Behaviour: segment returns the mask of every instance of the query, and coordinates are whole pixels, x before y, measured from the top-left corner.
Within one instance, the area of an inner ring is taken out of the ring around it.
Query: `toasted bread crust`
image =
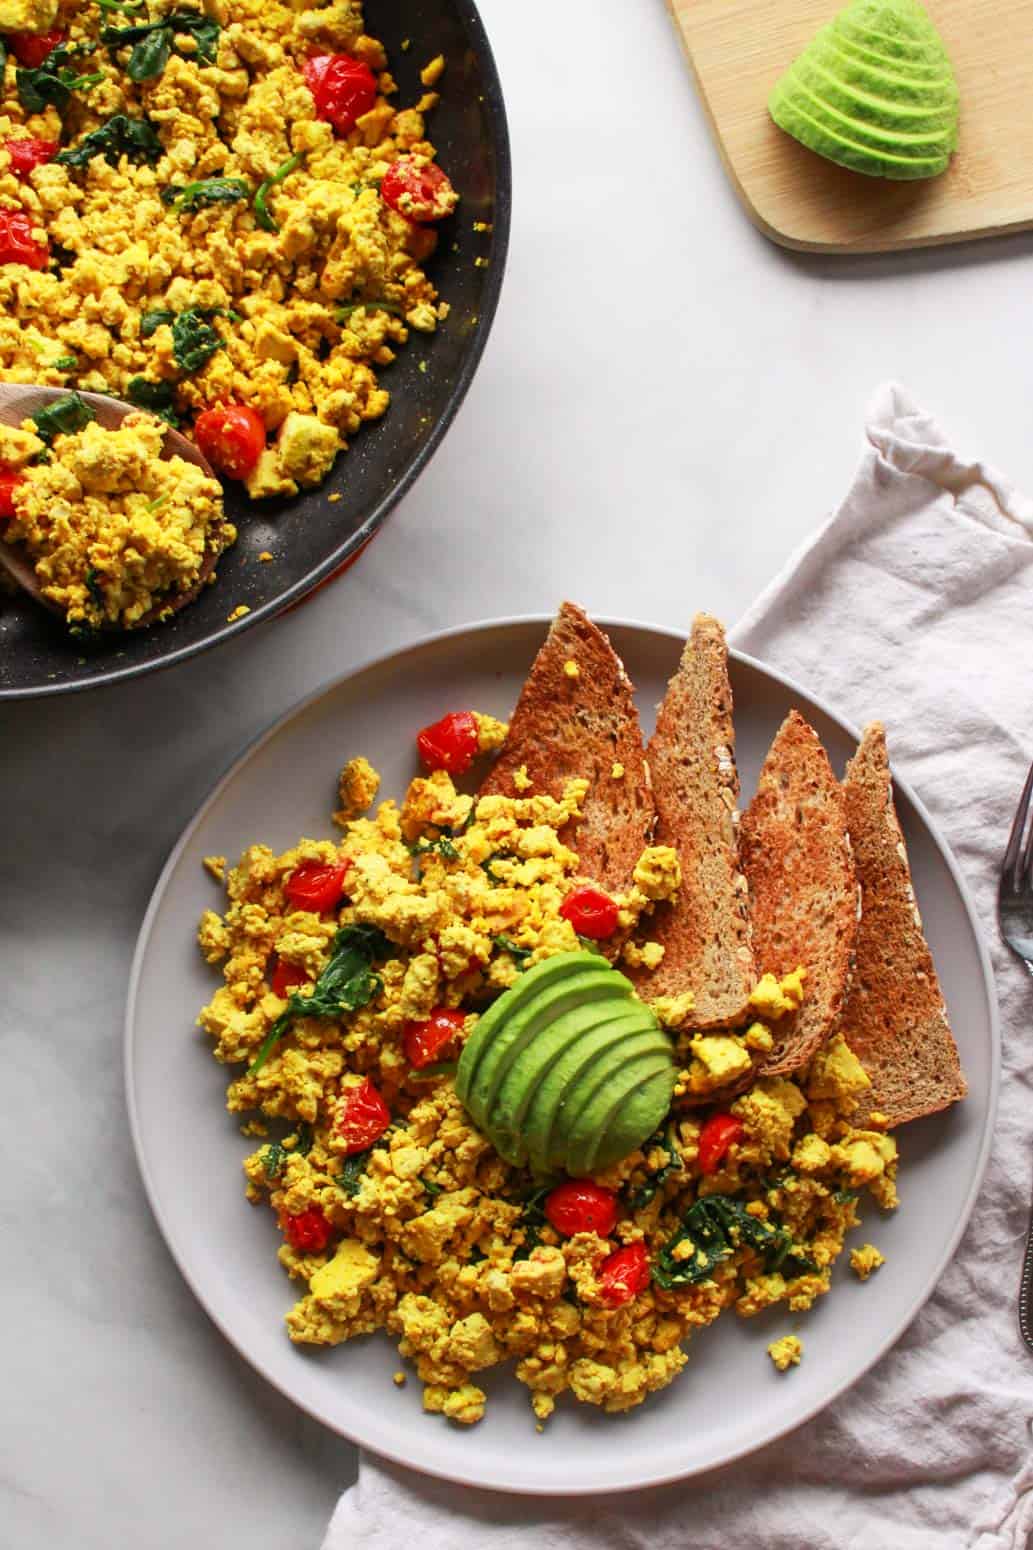
[[[797,711],[791,711],[772,743],[760,775],[757,792],[742,821],[740,836],[744,869],[749,883],[755,959],[759,970],[782,976],[802,965],[806,970],[805,999],[798,1012],[786,1015],[773,1026],[776,1044],[759,1069],[762,1076],[789,1075],[807,1064],[837,1022],[845,998],[858,922],[858,889],[847,831],[843,796],[817,734]]]
[[[856,946],[855,972],[838,1027],[873,1083],[851,1118],[862,1125],[872,1110],[881,1111],[891,1127],[940,1110],[964,1097],[967,1091],[934,965],[925,939],[911,881],[906,849],[894,806],[884,730],[878,722],[866,727],[857,753],[847,767],[843,787],[847,820],[861,889],[862,911]]]
[[[636,864],[652,836],[655,813],[632,684],[607,638],[575,604],[563,603],[524,684],[503,748],[480,788],[481,794],[521,795],[513,783],[514,773],[523,766],[536,792],[560,796],[568,779],[584,778],[590,781],[581,819],[561,836],[578,853],[581,873],[612,893],[627,890]],[[568,661],[577,665],[576,676],[564,670]],[[615,778],[614,766],[621,766],[624,773]]]
[[[662,904],[642,924],[647,937],[664,945],[664,958],[655,970],[629,970],[640,994],[647,998],[693,992],[696,1006],[684,1027],[696,1030],[741,1023],[755,979],[750,939],[747,884],[739,865],[738,816],[739,781],[735,763],[732,706],[724,631],[718,620],[702,613],[696,617],[678,669],[669,684],[647,752],[657,814],[656,842],[674,847],[680,859],[682,885],[676,904]]]

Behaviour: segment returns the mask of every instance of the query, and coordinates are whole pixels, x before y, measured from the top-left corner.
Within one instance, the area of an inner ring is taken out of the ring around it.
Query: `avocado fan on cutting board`
[[[958,144],[959,94],[951,64],[939,34],[919,0],[851,0],[792,63],[772,90],[767,106],[776,125],[816,153],[859,173],[896,180],[933,178],[945,171]]]
[[[553,955],[519,976],[481,1017],[462,1052],[456,1076],[456,1091],[476,1125],[487,1135],[501,1156],[513,1165],[529,1165],[537,1176],[563,1171],[578,1177],[601,1171],[635,1150],[656,1130],[670,1108],[676,1071],[672,1045],[651,1010],[635,996],[632,984],[597,953],[580,951]]]

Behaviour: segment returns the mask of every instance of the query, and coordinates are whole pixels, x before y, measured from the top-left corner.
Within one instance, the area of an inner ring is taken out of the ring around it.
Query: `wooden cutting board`
[[[751,218],[767,236],[787,247],[818,252],[849,253],[891,250],[990,236],[1033,227],[1033,0],[926,0],[926,6],[947,45],[961,93],[961,143],[949,169],[941,178],[915,183],[897,183],[849,172],[815,155],[776,128],[766,112],[767,95],[781,73],[839,7],[837,0],[668,0],[730,177]]]

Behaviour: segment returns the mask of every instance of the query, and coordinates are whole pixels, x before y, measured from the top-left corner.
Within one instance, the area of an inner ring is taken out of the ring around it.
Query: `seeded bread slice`
[[[678,670],[670,682],[646,753],[657,811],[656,843],[673,846],[679,855],[682,883],[677,903],[660,905],[642,924],[646,937],[663,945],[665,955],[657,968],[628,971],[645,999],[693,992],[696,1004],[684,1026],[695,1030],[734,1025],[743,1021],[755,979],[748,909],[747,885],[739,864],[738,819],[739,782],[735,763],[732,706],[724,631],[718,620],[702,613],[695,618]]]
[[[863,1124],[872,1110],[882,1111],[892,1127],[940,1110],[964,1097],[967,1089],[933,962],[925,939],[911,881],[906,848],[894,806],[884,730],[878,722],[865,728],[859,749],[847,768],[843,786],[847,820],[861,891],[862,908],[853,977],[840,1022],[840,1030],[873,1083],[859,1104],[853,1123]]]
[[[799,713],[793,710],[783,723],[765,759],[753,801],[743,818],[740,833],[743,867],[749,884],[755,960],[758,970],[781,977],[801,965],[806,969],[805,998],[801,1008],[772,1024],[776,1044],[759,1068],[762,1076],[789,1075],[807,1064],[836,1024],[845,998],[858,922],[858,888],[847,831],[844,800],[818,736]]]
[[[526,680],[499,756],[480,788],[482,794],[524,795],[514,783],[514,774],[523,768],[532,783],[531,792],[560,796],[568,779],[585,778],[590,782],[581,819],[561,836],[578,853],[581,873],[612,893],[627,889],[642,851],[651,841],[655,814],[638,715],[633,698],[633,685],[608,639],[575,604],[563,603]]]

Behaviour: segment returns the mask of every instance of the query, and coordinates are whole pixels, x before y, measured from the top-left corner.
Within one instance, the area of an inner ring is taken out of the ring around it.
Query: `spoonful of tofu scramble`
[[[19,587],[66,621],[72,634],[83,639],[103,630],[135,628],[163,620],[194,599],[214,574],[217,560],[236,537],[236,529],[225,520],[221,486],[197,447],[154,415],[101,395],[68,393],[53,389],[0,385],[0,565]]]

